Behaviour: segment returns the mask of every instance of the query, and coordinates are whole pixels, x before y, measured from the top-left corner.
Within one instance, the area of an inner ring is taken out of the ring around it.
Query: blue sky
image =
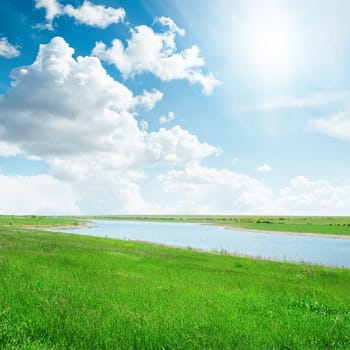
[[[215,2],[172,0],[127,1],[41,0],[24,1],[2,0],[1,4],[0,45],[0,212],[15,214],[135,214],[139,213],[345,215],[350,215],[349,143],[350,139],[350,27],[348,23],[350,4],[346,1],[237,1],[219,0]]]

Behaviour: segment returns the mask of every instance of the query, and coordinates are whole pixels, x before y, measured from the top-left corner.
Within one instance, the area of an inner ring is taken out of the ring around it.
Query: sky
[[[350,215],[350,49],[349,0],[299,0],[220,0],[216,1],[154,0],[119,1],[115,0],[0,0],[0,214],[70,215],[77,214],[192,214],[273,215]]]

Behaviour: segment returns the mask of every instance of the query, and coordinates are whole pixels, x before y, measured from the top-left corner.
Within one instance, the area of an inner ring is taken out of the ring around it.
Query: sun
[[[266,11],[261,13],[255,13],[247,22],[243,29],[241,34],[243,45],[243,58],[249,66],[249,68],[256,77],[267,83],[276,83],[291,80],[301,64],[301,43],[302,39],[298,32],[298,27],[296,22],[285,12],[279,11],[275,10]]]

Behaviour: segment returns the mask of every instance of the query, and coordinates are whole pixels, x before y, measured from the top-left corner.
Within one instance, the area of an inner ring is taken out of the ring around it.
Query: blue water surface
[[[307,263],[350,268],[350,239],[313,236],[293,235],[272,233],[243,231],[238,229],[226,229],[222,227],[188,223],[154,222],[106,220],[92,220],[90,228],[67,229],[59,231],[85,235],[149,242],[179,247],[189,247],[206,251],[223,251],[234,254],[278,260]]]

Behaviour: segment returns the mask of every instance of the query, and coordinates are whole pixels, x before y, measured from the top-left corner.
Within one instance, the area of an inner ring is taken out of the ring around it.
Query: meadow
[[[12,225],[2,217],[0,228],[0,349],[234,349],[350,349],[350,270],[281,263],[225,255],[195,252],[190,249],[178,249],[143,243],[41,231],[33,229],[34,225],[45,227],[51,219],[56,226],[78,223],[74,218],[12,218]],[[20,228],[25,220],[31,229]]]
[[[8,226],[25,227],[29,227],[29,226],[33,228],[38,227],[67,226],[75,226],[79,225],[80,221],[79,219],[73,217],[51,216],[42,216],[30,215],[24,216],[4,215],[0,215],[0,226],[4,227]]]

